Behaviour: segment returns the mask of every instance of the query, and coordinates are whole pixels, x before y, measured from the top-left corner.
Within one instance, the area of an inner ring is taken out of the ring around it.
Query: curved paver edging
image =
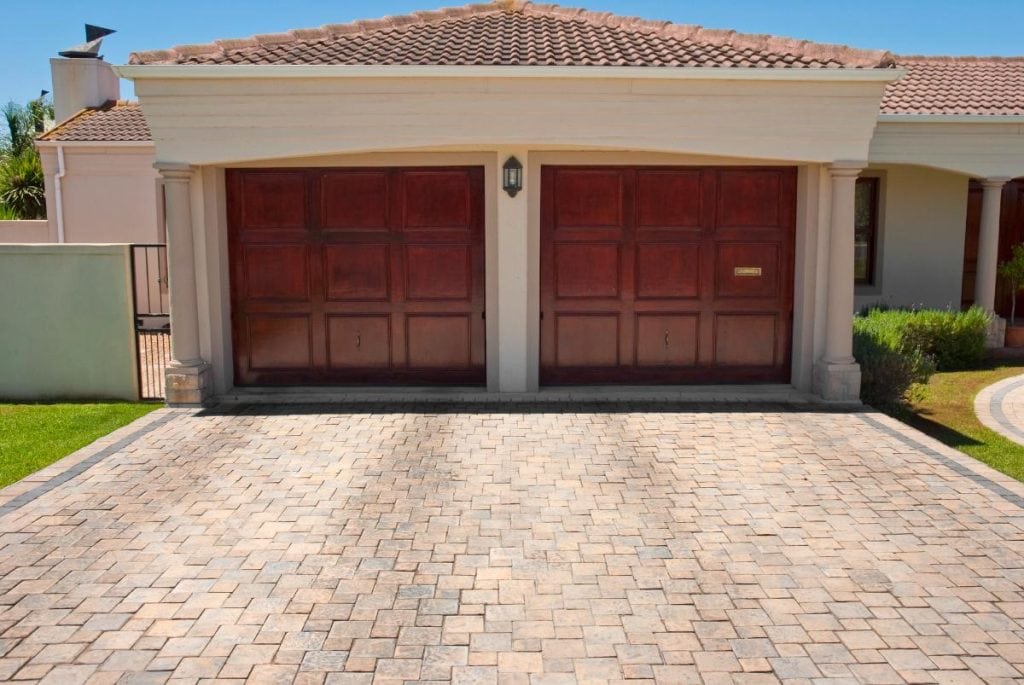
[[[1020,421],[1011,406],[1018,403],[1024,408],[1024,373],[998,382],[985,388],[976,396],[974,406],[975,414],[982,424],[1003,436],[1019,444],[1024,445],[1024,421]]]

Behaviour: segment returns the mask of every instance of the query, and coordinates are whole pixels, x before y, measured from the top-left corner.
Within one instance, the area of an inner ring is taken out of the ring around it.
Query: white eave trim
[[[581,67],[521,66],[410,66],[392,65],[376,66],[354,65],[121,65],[112,67],[118,76],[131,80],[147,78],[158,79],[302,78],[591,78],[697,80],[819,81],[892,82],[902,77],[906,72],[898,68],[763,68],[741,67],[611,67],[603,66]]]
[[[959,124],[1024,124],[1024,115],[955,115],[933,114],[880,114],[877,120],[881,123],[936,123]]]

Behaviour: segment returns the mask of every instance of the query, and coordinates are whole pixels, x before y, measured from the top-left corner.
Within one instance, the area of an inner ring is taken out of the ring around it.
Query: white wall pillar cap
[[[997,176],[999,177],[988,177],[981,180],[982,187],[987,188],[1001,188],[1012,179],[1008,177]]]
[[[156,161],[153,166],[161,175],[164,179],[171,180],[189,180],[194,170],[192,166],[186,163],[174,162],[166,162]]]
[[[827,165],[830,175],[834,177],[846,177],[857,176],[867,165],[867,161],[843,160],[837,160]]]

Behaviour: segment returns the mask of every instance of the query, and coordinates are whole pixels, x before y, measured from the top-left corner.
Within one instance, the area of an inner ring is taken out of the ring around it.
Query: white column
[[[505,393],[527,392],[529,383],[528,362],[529,260],[528,223],[529,217],[528,204],[529,193],[534,191],[536,179],[530,178],[528,171],[528,150],[519,148],[498,150],[497,201],[498,308],[498,345],[488,345],[489,352],[496,348],[498,356],[498,391]],[[514,155],[523,166],[523,189],[514,197],[509,196],[501,187],[503,163]]]
[[[852,348],[854,301],[854,249],[856,180],[864,165],[858,162],[837,162],[829,166],[831,185],[831,209],[829,239],[825,350],[822,360],[816,365],[814,384],[817,394],[829,401],[855,402],[859,399],[860,381],[860,369],[853,357]]]
[[[189,183],[194,172],[189,165],[157,163],[156,167],[163,178],[168,257],[172,360],[165,374],[167,404],[180,405],[201,404],[207,397],[209,367],[201,357],[199,340],[195,260]]]
[[[975,304],[993,315],[993,320],[989,330],[988,347],[1002,347],[1005,327],[1005,322],[995,315],[994,309],[998,259],[1002,189],[1009,178],[990,178],[982,181],[983,191],[975,289]]]

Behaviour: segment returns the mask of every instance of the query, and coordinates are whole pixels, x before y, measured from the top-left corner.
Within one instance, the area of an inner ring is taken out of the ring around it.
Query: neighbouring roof
[[[39,141],[70,142],[148,142],[152,140],[149,128],[138,102],[110,101],[98,107],[84,109],[38,137]]]
[[[754,35],[615,15],[545,4],[508,0],[367,21],[305,29],[241,39],[220,40],[210,44],[179,46],[166,50],[132,53],[130,64],[436,65],[698,67],[826,68],[880,68],[893,66],[892,54],[767,35]]]
[[[898,66],[906,70],[906,75],[899,81],[888,86],[881,107],[881,114],[951,115],[990,115],[995,116],[1024,115],[1024,57],[945,57],[910,56],[896,58]]]

